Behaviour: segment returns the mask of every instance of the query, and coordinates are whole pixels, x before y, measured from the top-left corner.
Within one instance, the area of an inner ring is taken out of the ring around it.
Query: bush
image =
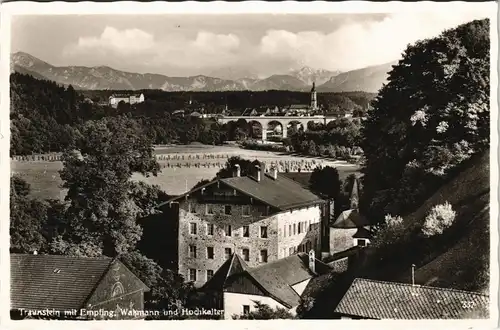
[[[405,235],[405,228],[403,224],[403,219],[399,216],[394,217],[389,214],[385,216],[385,221],[376,232],[373,239],[372,245],[377,248],[381,248],[385,247],[402,242]]]
[[[254,301],[255,306],[255,310],[247,314],[237,315],[233,315],[232,318],[236,320],[237,319],[258,320],[267,319],[265,320],[272,319],[294,319],[295,317],[287,310],[283,308],[277,307],[274,309],[269,306],[258,301]]]
[[[427,237],[436,236],[434,235],[442,234],[444,230],[448,228],[452,225],[454,221],[456,216],[456,212],[452,208],[451,204],[446,202],[443,204],[437,205],[433,207],[427,216],[424,223],[422,227],[422,233]]]

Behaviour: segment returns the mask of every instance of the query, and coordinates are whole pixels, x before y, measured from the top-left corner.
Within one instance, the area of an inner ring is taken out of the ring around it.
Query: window
[[[296,235],[296,224],[293,224],[293,235]]]
[[[243,205],[242,208],[242,215],[245,216],[250,216],[250,206],[248,205]]]
[[[289,225],[289,230],[288,233],[290,237],[292,234],[292,225]]]
[[[210,259],[214,259],[214,248],[212,247],[207,247],[207,258]]]
[[[189,280],[193,282],[195,282],[197,279],[197,273],[196,269],[189,269]]]
[[[214,271],[212,270],[206,270],[206,281],[208,281],[213,277],[214,273]]]
[[[306,243],[306,251],[307,249],[306,253],[307,252],[311,251],[311,243],[312,242],[308,241]]]
[[[266,263],[268,259],[268,257],[267,250],[261,250],[260,253],[260,262],[262,263]]]
[[[231,205],[225,205],[224,208],[224,214],[227,215],[231,215]]]
[[[260,211],[262,216],[267,216],[268,214],[268,206],[262,206],[261,208],[260,206]]]
[[[207,224],[207,235],[212,236],[214,235],[214,226],[215,228],[214,224]]]
[[[196,258],[197,256],[197,251],[196,246],[192,245],[190,245],[189,248],[189,254],[190,258]]]
[[[267,226],[261,226],[260,229],[260,237],[263,238],[268,238],[267,231]]]
[[[226,225],[224,228],[225,236],[231,236],[232,230],[231,225]]]
[[[242,253],[244,261],[248,261],[250,260],[249,255],[249,249],[245,248],[243,248],[242,251]]]
[[[284,225],[283,230],[283,236],[286,237],[286,225]]]
[[[197,214],[197,208],[195,204],[191,204],[191,213],[196,214]]]
[[[248,305],[243,305],[243,314],[246,315],[250,313],[250,306]]]
[[[195,223],[190,223],[190,234],[195,235],[197,234],[197,224]]]
[[[211,204],[206,204],[206,214],[209,215],[213,215],[214,213],[214,206]]]
[[[366,240],[364,239],[357,239],[357,244],[358,246],[362,246],[362,247],[366,246]]]
[[[191,203],[187,203],[188,209],[188,213],[192,213],[192,210],[193,208]]]
[[[301,231],[302,227],[302,222],[299,222],[298,225],[298,234],[301,234],[302,230]]]
[[[225,257],[226,259],[230,259],[232,254],[232,252],[231,248],[225,248]]]
[[[249,226],[244,226],[242,227],[243,231],[243,237],[249,237]]]

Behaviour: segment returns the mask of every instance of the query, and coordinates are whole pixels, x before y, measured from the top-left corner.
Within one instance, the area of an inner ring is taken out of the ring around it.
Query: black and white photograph
[[[240,320],[327,320],[333,322],[377,320],[422,321],[436,320],[498,323],[498,251],[497,76],[497,3],[342,3],[330,4],[200,3],[196,10],[187,3],[167,4],[127,3],[47,4],[22,2],[2,4],[2,90],[1,165],[5,180],[1,193],[2,213],[2,311],[12,326],[58,320],[111,322],[115,320],[163,321],[176,320],[215,320],[236,322]]]

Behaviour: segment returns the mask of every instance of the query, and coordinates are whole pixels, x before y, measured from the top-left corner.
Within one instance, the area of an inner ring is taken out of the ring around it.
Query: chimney
[[[277,180],[277,174],[278,172],[276,167],[274,166],[272,166],[270,170],[270,173],[273,179],[276,180]]]
[[[415,264],[412,264],[412,269],[411,267],[412,271],[412,286],[416,285],[415,284]]]
[[[234,166],[234,170],[233,177],[240,177],[241,175],[240,166],[241,165],[237,164]]]
[[[257,182],[260,182],[261,180],[261,169],[259,165],[255,165],[256,177]]]
[[[316,273],[315,268],[315,253],[313,249],[309,251],[309,269],[314,273]]]

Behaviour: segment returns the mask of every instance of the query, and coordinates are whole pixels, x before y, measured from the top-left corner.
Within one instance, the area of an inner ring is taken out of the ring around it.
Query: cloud
[[[225,35],[219,34],[214,34],[206,31],[202,31],[198,33],[193,45],[197,48],[203,51],[217,52],[218,51],[225,51],[225,52],[237,49],[240,44],[240,40],[236,35],[232,34]]]
[[[239,18],[222,24],[219,19],[201,27],[196,21],[182,21],[182,27],[165,20],[149,25],[136,25],[132,28],[119,29],[115,23],[100,25],[101,29],[92,36],[81,36],[69,44],[65,41],[60,62],[72,65],[105,65],[132,72],[149,72],[176,75],[208,74],[214,70],[222,68],[244,68],[263,76],[280,73],[306,65],[315,68],[345,71],[389,62],[398,59],[409,43],[439,35],[444,30],[475,19],[485,17],[481,13],[442,10],[430,12],[410,12],[382,15],[373,20],[373,16],[343,15],[326,20],[320,20],[312,16],[288,17],[286,23],[264,17],[265,24],[248,18]],[[81,29],[72,32],[78,35]]]
[[[134,65],[138,63],[156,68],[160,65],[168,65],[184,67],[202,64],[207,65],[222,65],[228,61],[236,59],[233,51],[237,50],[240,45],[240,39],[234,34],[217,34],[207,31],[199,31],[193,38],[177,33],[166,34],[160,41],[154,35],[139,29],[128,29],[120,30],[107,25],[99,36],[80,37],[77,42],[67,45],[62,52],[66,59],[78,59],[85,58],[87,62],[94,63],[99,61],[110,61],[117,63],[128,64]],[[106,65],[111,65],[107,62]]]
[[[477,18],[482,18],[482,14],[474,13],[459,13],[454,15],[452,13],[438,15],[434,13],[409,13],[389,15],[381,21],[370,21],[366,22],[352,21],[343,25],[331,33],[312,31],[305,31],[294,33],[284,30],[268,30],[260,40],[259,51],[262,55],[271,58],[279,58],[291,60],[302,65],[333,70],[349,70],[389,62],[399,58],[409,43],[413,43],[419,40],[436,36],[444,30]]]
[[[155,41],[153,35],[138,29],[128,29],[120,31],[113,27],[106,27],[100,36],[96,37],[80,37],[77,43],[73,45],[69,48],[70,51],[77,52],[81,50],[96,49],[108,49],[127,54],[139,53],[151,49],[155,47]]]

